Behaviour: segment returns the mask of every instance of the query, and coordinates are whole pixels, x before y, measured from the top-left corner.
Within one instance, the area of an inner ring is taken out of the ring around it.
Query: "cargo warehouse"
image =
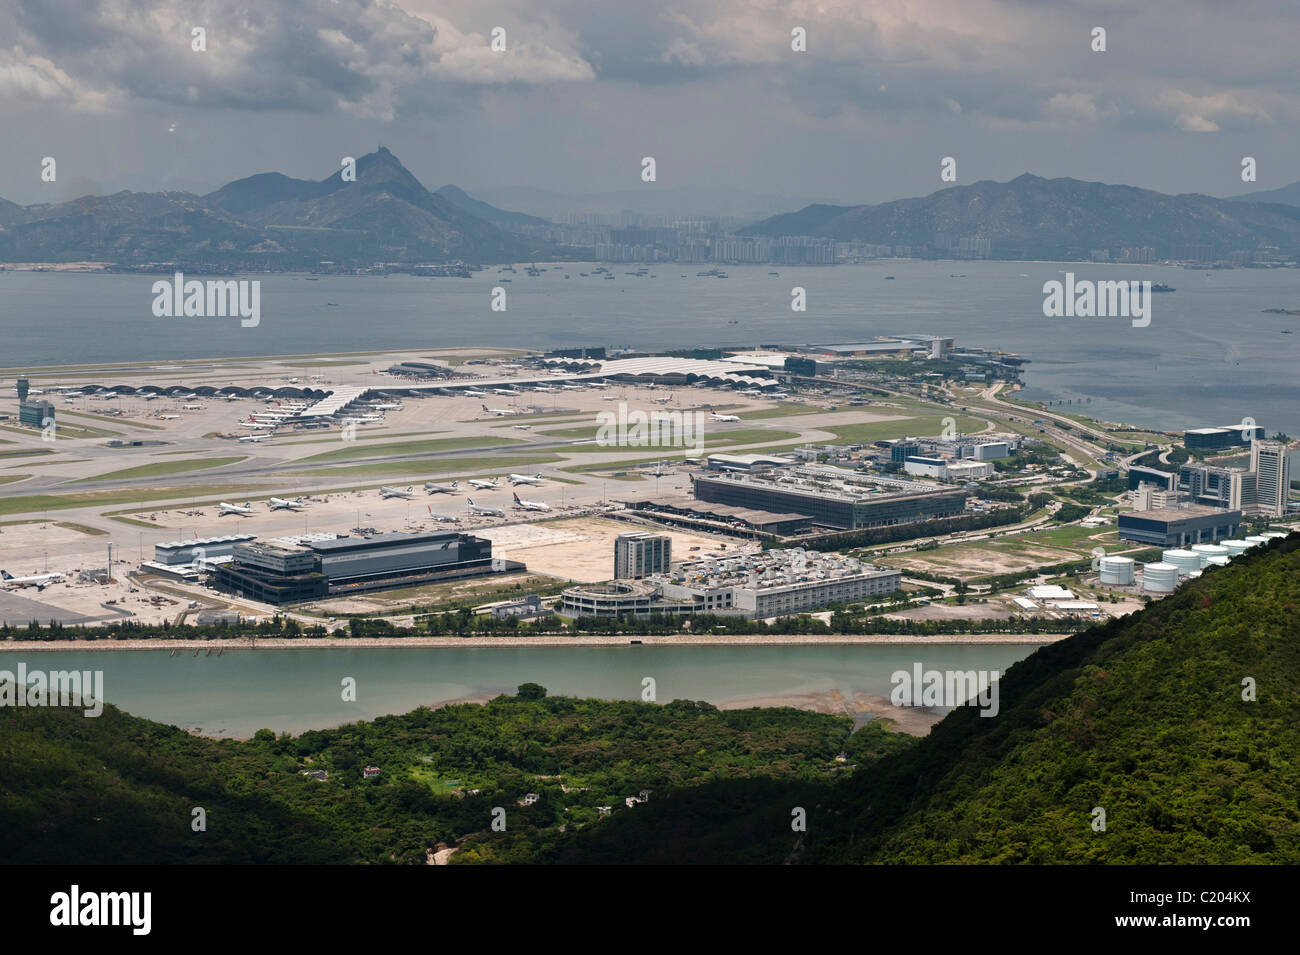
[[[282,603],[439,582],[458,578],[525,569],[523,563],[491,559],[491,541],[453,531],[414,533],[397,532],[363,537],[307,538],[235,543],[230,562],[215,569],[213,583],[218,589],[263,602]]]

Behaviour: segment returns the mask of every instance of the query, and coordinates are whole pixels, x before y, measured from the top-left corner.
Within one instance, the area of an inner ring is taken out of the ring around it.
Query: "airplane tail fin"
[[[7,580],[13,579],[13,576],[6,571],[0,570],[0,579]]]
[[[458,487],[458,482],[454,481],[453,481],[451,485],[452,488],[455,489]]]

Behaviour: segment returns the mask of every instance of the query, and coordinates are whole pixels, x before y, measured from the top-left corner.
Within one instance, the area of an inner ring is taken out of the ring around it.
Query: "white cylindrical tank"
[[[1183,549],[1169,549],[1162,552],[1162,562],[1176,566],[1184,575],[1201,568],[1201,558],[1199,554],[1191,550]]]
[[[1227,539],[1220,542],[1222,546],[1227,548],[1230,556],[1235,556],[1249,549],[1251,545],[1247,541],[1238,539]]]
[[[1246,537],[1244,540],[1252,546],[1256,546],[1268,543],[1269,539],[1261,535],[1252,535]]]
[[[1099,561],[1100,582],[1104,584],[1119,585],[1132,585],[1135,581],[1135,563],[1132,558],[1120,556],[1102,556]]]
[[[1258,535],[1268,539],[1284,538],[1289,535],[1285,532],[1277,531],[1265,531]]]
[[[1203,566],[1209,563],[1209,558],[1214,557],[1222,557],[1226,558],[1230,556],[1230,552],[1228,548],[1219,544],[1207,543],[1192,545],[1191,550],[1201,556]]]
[[[1225,566],[1229,563],[1230,559],[1229,557],[1220,555],[1208,555],[1206,558],[1207,566]]]
[[[1176,565],[1162,562],[1149,563],[1144,566],[1143,583],[1143,589],[1149,592],[1160,593],[1168,593],[1173,591],[1177,586],[1180,568]]]

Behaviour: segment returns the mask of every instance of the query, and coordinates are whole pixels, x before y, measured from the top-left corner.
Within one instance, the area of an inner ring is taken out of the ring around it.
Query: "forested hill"
[[[1001,682],[1000,715],[987,719],[972,708],[958,708],[917,745],[877,761],[808,807],[808,832],[790,832],[790,800],[811,797],[805,792],[765,793],[757,800],[735,787],[703,788],[658,803],[602,829],[574,835],[557,855],[567,861],[684,859],[900,863],[1300,863],[1300,609],[1300,534],[1215,569],[1142,612],[1045,647],[1011,669]],[[746,823],[712,824],[726,800]],[[1257,700],[1243,701],[1243,680],[1255,683]],[[1105,810],[1105,832],[1094,830],[1097,808]]]

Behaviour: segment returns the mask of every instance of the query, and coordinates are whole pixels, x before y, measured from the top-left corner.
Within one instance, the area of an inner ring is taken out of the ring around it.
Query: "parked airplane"
[[[275,435],[273,431],[267,433],[244,436],[239,438],[239,442],[259,442]]]
[[[396,497],[403,498],[408,498],[412,495],[414,490],[413,486],[408,486],[404,489],[382,486],[380,489],[381,497],[385,499]]]
[[[531,425],[514,425],[514,429],[520,430],[527,431],[531,429]]]
[[[490,390],[495,394],[507,396],[517,396],[521,393],[517,390],[501,388],[494,388]]]
[[[711,412],[710,416],[712,420],[723,422],[738,422],[741,420],[739,416],[735,415],[730,415],[720,414],[716,412]]]
[[[519,414],[520,412],[513,409],[491,408],[484,404],[482,407],[485,412],[499,416],[509,416]]]
[[[430,506],[428,512],[431,519],[438,522],[457,522],[459,518],[449,515],[433,512]]]
[[[481,514],[488,516],[499,516],[504,517],[505,513],[503,509],[489,506],[477,505],[471,499],[467,499],[470,511],[474,513]]]
[[[534,391],[547,393],[556,391],[557,389],[544,384],[538,384],[534,386]]]
[[[14,577],[6,571],[0,571],[0,582],[6,587],[19,587],[36,586],[39,590],[50,584],[64,579],[64,575],[60,573],[41,574],[23,577]]]
[[[172,420],[180,418],[182,416],[175,414],[159,414],[155,416],[161,420]]]
[[[278,425],[275,423],[268,423],[252,421],[240,422],[240,426],[253,429],[265,430],[269,430],[273,431]]]
[[[574,384],[561,383],[559,387],[565,390],[582,390],[583,386]]]
[[[775,393],[770,393],[767,397],[778,399],[784,399],[789,398],[789,393],[784,393],[779,392]]]
[[[512,473],[508,475],[509,481],[514,485],[524,484],[527,485],[539,485],[542,481],[540,472],[533,476]]]
[[[434,482],[426,482],[424,485],[425,490],[430,494],[441,493],[458,493],[458,482],[453,482],[449,485],[445,485]]]
[[[516,508],[531,511],[548,511],[552,509],[546,504],[542,502],[521,500],[518,495],[514,494],[514,503]]]
[[[490,396],[487,392],[471,389],[466,389],[460,393],[469,396],[484,398]]]
[[[244,505],[237,505],[224,502],[218,504],[218,516],[223,516],[233,514],[244,516],[252,515],[254,512],[252,505],[246,501]]]
[[[269,498],[269,505],[271,510],[283,509],[296,510],[306,506],[300,496],[291,500],[274,497]]]
[[[499,486],[498,482],[499,478],[494,478],[489,481],[485,479],[473,479],[469,481],[470,485],[476,488],[484,490],[491,490],[495,489]]]
[[[204,407],[200,404],[188,403],[182,406],[183,410],[200,410]]]

